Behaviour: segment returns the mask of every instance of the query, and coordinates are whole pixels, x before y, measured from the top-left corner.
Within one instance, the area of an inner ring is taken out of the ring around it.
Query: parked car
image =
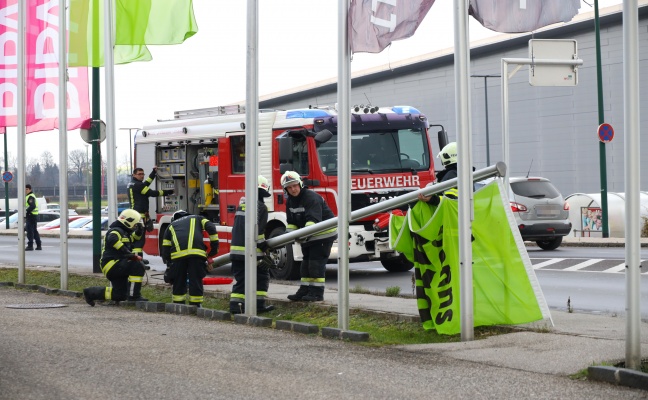
[[[118,205],[118,210],[117,215],[118,215],[123,211],[131,207],[129,202],[119,202]],[[101,214],[104,215],[108,215],[109,210],[107,205],[106,207],[102,209]]]
[[[58,218],[40,227],[38,227],[38,232],[44,231],[48,231],[56,229],[60,229],[60,223],[61,219],[59,218]],[[69,216],[68,217],[68,223],[72,223],[71,222],[82,218],[86,218],[84,216],[76,215],[71,215]]]
[[[57,211],[60,212],[60,205],[57,203],[48,203],[47,206],[47,210]],[[72,209],[68,209],[68,215],[77,215],[77,214],[76,210]]]
[[[521,235],[524,241],[535,241],[542,250],[553,250],[559,247],[564,236],[568,235],[572,226],[569,220],[569,205],[564,199],[562,195],[548,179],[540,177],[509,177],[510,188],[509,193],[510,205]],[[490,178],[474,184],[478,190],[494,179]]]
[[[108,221],[109,221],[108,217],[102,217],[101,220],[101,230],[103,231],[108,230]],[[85,225],[80,229],[91,231],[93,230],[93,224],[91,220],[90,222]]]
[[[44,225],[54,220],[59,218],[60,216],[59,212],[55,211],[45,210],[40,212],[37,216],[37,226],[39,227]],[[9,216],[9,229],[16,229],[18,226],[18,220],[19,214],[17,213]],[[0,224],[0,229],[7,229],[5,221],[1,221],[4,222]]]
[[[511,177],[509,180],[511,191],[510,195],[511,207],[523,240],[536,242],[538,246],[544,250],[553,250],[559,247],[563,239],[571,230],[572,225],[569,219],[569,205],[558,190],[554,186],[549,179],[537,177]]]

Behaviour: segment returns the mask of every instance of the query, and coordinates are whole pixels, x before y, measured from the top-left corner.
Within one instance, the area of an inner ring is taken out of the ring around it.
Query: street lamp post
[[[89,155],[88,151],[89,149],[89,145],[87,144],[85,145],[86,149],[86,158],[85,163],[86,177],[85,182],[86,180],[86,193],[84,197],[85,197],[86,203],[86,207],[89,211],[89,182]]]
[[[488,103],[488,95],[487,90],[488,86],[487,81],[488,78],[500,78],[502,75],[470,75],[473,77],[484,78],[485,103],[485,113],[486,135],[486,165],[489,166],[490,164],[490,157],[489,146],[490,148],[489,139],[489,126]]]
[[[119,128],[119,130],[128,130],[129,132],[129,146],[130,166],[130,173],[128,174],[132,173],[134,167],[133,164],[133,157],[132,138],[132,130],[139,130],[139,128]]]

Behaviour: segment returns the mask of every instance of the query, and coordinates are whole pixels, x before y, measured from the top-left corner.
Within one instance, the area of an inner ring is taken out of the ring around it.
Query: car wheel
[[[383,266],[387,271],[392,272],[405,272],[410,270],[413,268],[414,264],[407,259],[404,254],[395,252],[390,252],[386,253],[380,253],[380,260]]]
[[[292,243],[282,247],[271,250],[273,254],[273,259],[277,261],[277,268],[270,269],[270,274],[274,279],[285,280],[295,280],[300,278],[300,268],[301,262],[295,261],[293,257]],[[286,230],[282,227],[277,227],[271,231],[268,239],[284,234]]]
[[[559,247],[562,241],[562,236],[560,236],[555,238],[547,240],[540,240],[536,241],[537,244],[541,249],[546,250],[554,250]]]

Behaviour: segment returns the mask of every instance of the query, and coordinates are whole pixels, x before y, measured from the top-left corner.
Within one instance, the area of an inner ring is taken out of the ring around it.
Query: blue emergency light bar
[[[325,117],[330,115],[326,110],[316,109],[301,109],[299,110],[292,110],[288,111],[286,115],[286,119],[307,118],[312,118]]]
[[[417,109],[413,107],[409,106],[401,105],[403,106],[396,106],[392,107],[392,111],[397,114],[421,114],[421,112]]]

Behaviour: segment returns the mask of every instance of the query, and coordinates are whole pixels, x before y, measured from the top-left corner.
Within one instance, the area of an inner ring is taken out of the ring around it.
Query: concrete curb
[[[588,378],[613,384],[640,389],[648,391],[648,374],[643,372],[625,368],[608,366],[592,366],[588,368]]]

